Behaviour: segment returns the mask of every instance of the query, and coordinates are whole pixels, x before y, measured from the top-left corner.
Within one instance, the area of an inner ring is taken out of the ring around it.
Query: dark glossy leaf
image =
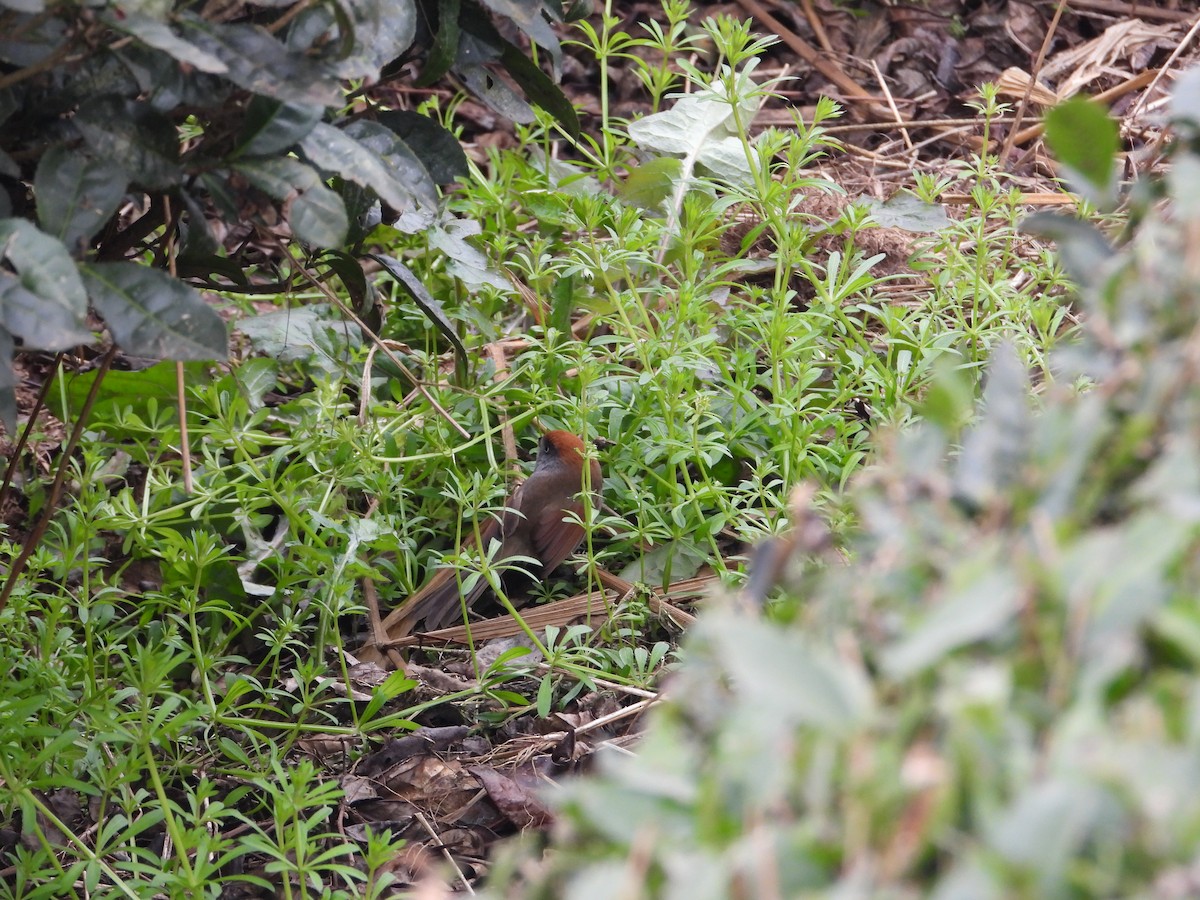
[[[114,214],[125,193],[127,180],[123,168],[110,160],[93,158],[78,150],[72,150],[63,144],[56,144],[45,152],[38,165],[34,185],[39,222],[42,230],[57,237],[75,254],[81,254],[90,240]]]
[[[1073,186],[1094,203],[1103,208],[1111,208],[1116,202],[1115,188],[1117,172],[1116,155],[1120,146],[1118,127],[1103,105],[1088,98],[1076,96],[1051,108],[1045,115],[1045,133],[1047,142],[1056,157],[1071,173]]]
[[[459,338],[453,323],[446,315],[440,303],[432,297],[421,281],[401,262],[390,256],[372,253],[367,255],[378,262],[405,290],[422,311],[450,343],[455,352],[456,364],[460,371],[465,369],[467,358],[466,349]]]
[[[0,175],[15,179],[20,178],[20,169],[10,155],[2,150],[0,150]]]
[[[144,103],[112,97],[103,97],[79,109],[74,121],[96,158],[114,161],[123,168],[129,177],[148,189],[159,190],[174,186],[181,180],[182,174],[179,162],[179,136],[171,122]]]
[[[478,235],[481,229],[477,222],[459,219],[446,222],[426,231],[430,246],[444,253],[449,258],[448,271],[474,291],[486,286],[503,291],[512,291],[512,285],[494,269],[485,254],[467,241],[467,237]]]
[[[192,14],[180,17],[179,26],[181,36],[202,50],[221,60],[227,67],[225,77],[238,86],[255,93],[298,104],[335,105],[339,98],[339,91],[331,72],[323,65],[291,52],[263,28],[245,24],[218,24],[207,22]]]
[[[544,7],[541,0],[481,0],[482,4],[494,12],[511,20],[536,43],[550,52],[556,70],[561,64],[561,49],[555,33],[543,14]]]
[[[250,102],[235,152],[235,156],[266,156],[286,150],[305,137],[321,119],[325,109],[320,105],[286,103],[257,95]]]
[[[117,344],[128,353],[154,359],[190,360],[214,360],[227,358],[228,342],[225,324],[213,309],[206,304],[199,293],[163,271],[127,262],[87,264],[82,269],[89,296],[110,329]]]
[[[181,236],[180,259],[205,257],[218,253],[219,245],[209,225],[202,204],[190,193],[182,190],[180,197],[184,205],[184,211],[180,222]]]
[[[335,250],[323,254],[318,261],[335,273],[342,282],[353,303],[354,309],[361,315],[368,305],[368,299],[374,296],[373,288],[358,260],[344,252]]]
[[[458,139],[447,129],[429,117],[410,110],[398,110],[379,113],[378,122],[395,133],[420,161],[434,182],[441,185],[449,184],[466,178],[469,173],[468,160]]]
[[[565,131],[574,138],[578,138],[580,133],[578,115],[573,105],[563,92],[534,62],[511,43],[505,42],[501,63],[531,101],[554,116]]]
[[[435,182],[421,160],[394,131],[378,123],[360,119],[347,124],[343,131],[362,146],[375,153],[396,181],[405,185],[410,194],[421,204],[432,209],[438,205],[439,195]]]
[[[15,394],[15,390],[18,380],[13,364],[14,341],[12,335],[0,325],[0,422],[4,427],[8,435],[13,435],[16,431],[17,408]]]
[[[414,0],[340,0],[341,9],[347,13],[355,40],[351,44],[353,52],[339,60],[337,68],[342,77],[376,79],[383,65],[402,55],[413,42],[417,25],[417,12]]]
[[[458,22],[460,7],[460,0],[438,0],[438,15],[437,30],[432,44],[429,48],[420,75],[414,83],[419,87],[429,87],[444,77],[454,63],[457,56],[460,39],[460,31]]]
[[[465,67],[457,66],[456,71],[467,87],[476,97],[497,113],[518,124],[528,124],[534,121],[536,117],[530,105],[507,84],[482,66],[473,66]]]
[[[316,166],[375,191],[384,202],[398,210],[406,210],[416,203],[415,186],[404,182],[390,160],[382,159],[377,151],[370,149],[342,130],[320,122],[301,144],[302,151]],[[380,132],[386,133],[393,142],[402,143],[382,126],[376,126]],[[415,172],[419,170],[419,162],[412,157]],[[431,184],[428,173],[424,173],[424,183]]]
[[[234,168],[263,191],[286,204],[288,221],[296,238],[318,247],[339,247],[344,243],[348,228],[348,218],[340,196],[325,185],[318,173],[308,165],[289,157],[247,160],[235,164]]]
[[[3,325],[9,332],[22,338],[33,348],[57,351],[92,342],[93,335],[86,327],[87,296],[77,268],[61,241],[40,231],[25,219],[0,219],[0,260],[6,259],[17,274],[0,273],[0,305]]]
[[[179,106],[214,107],[223,105],[235,87],[223,77],[193,70],[187,65],[182,65],[168,54],[143,44],[133,43],[114,54],[131,73],[153,109],[167,114]]]
[[[132,35],[145,44],[165,53],[174,59],[200,71],[215,74],[226,74],[229,66],[218,56],[206,51],[179,37],[168,23],[139,11],[122,8],[121,14],[109,13],[103,17],[109,26]]]

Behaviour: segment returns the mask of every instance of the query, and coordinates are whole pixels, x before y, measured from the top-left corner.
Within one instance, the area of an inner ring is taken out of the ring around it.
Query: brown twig
[[[1050,24],[1045,35],[1024,93],[1015,111],[1014,122],[1003,144],[998,156],[1002,163],[1009,156],[1015,143],[1016,136],[1038,77],[1044,63],[1047,52],[1055,34],[1062,15],[1066,7],[1066,0],[1059,0]]]
[[[101,385],[118,348],[113,344],[100,360],[93,383],[70,436],[63,448],[57,473],[41,516],[22,546],[21,552],[10,568],[3,589],[0,593],[0,612],[4,609],[12,592],[30,557],[39,545],[51,519],[55,513],[70,464],[71,457],[81,438]]]
[[[53,378],[48,376],[43,382],[41,389],[33,407],[28,416],[26,426],[22,429],[5,471],[3,482],[0,486],[0,509],[3,509],[10,493],[18,459],[28,442],[39,414],[45,403]],[[55,357],[52,369],[56,371],[61,364],[64,354],[60,351]]]

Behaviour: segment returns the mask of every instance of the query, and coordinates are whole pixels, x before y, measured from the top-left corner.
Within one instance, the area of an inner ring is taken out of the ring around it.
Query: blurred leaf
[[[742,697],[770,710],[788,723],[811,725],[843,735],[864,723],[872,712],[873,704],[869,682],[851,660],[839,658],[810,646],[797,635],[765,621],[728,613],[710,613],[695,626],[699,639],[709,641],[728,672],[734,690]]]
[[[1120,143],[1117,123],[1111,118],[1103,105],[1086,97],[1077,96],[1056,105],[1047,112],[1045,118],[1045,133],[1047,142],[1057,158],[1072,173],[1074,186],[1093,203],[1102,209],[1111,209],[1115,203],[1116,157]]]
[[[470,91],[494,111],[518,124],[530,124],[537,118],[529,104],[502,80],[496,77],[483,66],[462,66],[460,61],[456,68],[456,72]]]
[[[577,113],[573,105],[560,88],[528,57],[511,43],[504,42],[501,63],[530,100],[554,116],[567,134],[576,139],[580,136],[580,126]]]
[[[12,335],[0,325],[0,421],[8,435],[16,434],[17,409],[15,391],[18,380],[13,364],[14,343]],[[4,289],[0,285],[0,293]]]
[[[167,54],[174,59],[203,72],[215,74],[225,74],[229,67],[217,56],[207,52],[179,37],[167,23],[136,10],[122,7],[119,13],[111,12],[104,15],[105,22],[113,28],[131,34],[145,44]]]
[[[156,359],[187,360],[221,360],[228,356],[228,339],[224,322],[204,301],[198,292],[162,271],[129,262],[85,264],[82,269],[89,296],[110,329],[117,344],[128,354]]]
[[[660,210],[683,174],[683,164],[674,156],[657,156],[637,166],[631,167],[616,191],[625,202],[640,209],[653,211]]]
[[[884,667],[893,678],[903,678],[939,663],[949,652],[973,642],[995,637],[1010,624],[1019,607],[1021,599],[1020,583],[1013,572],[997,568],[977,558],[966,559],[952,574],[944,596],[934,599],[934,608],[904,636],[887,648],[882,657]]]
[[[535,42],[543,48],[549,51],[556,69],[561,65],[561,49],[556,35],[542,14],[546,7],[541,0],[479,0],[483,5],[500,15],[511,20]]]
[[[87,295],[75,263],[60,240],[43,233],[25,219],[0,219],[0,261],[6,259],[17,273],[15,277],[0,269],[0,310],[4,326],[11,334],[21,337],[30,348],[57,351],[92,342],[93,336],[86,327]]]
[[[1111,276],[1116,258],[1115,249],[1094,225],[1074,218],[1046,212],[1040,212],[1027,217],[1022,224],[1024,230],[1056,242],[1064,265],[1071,277],[1085,290],[1095,290]]]
[[[983,398],[983,410],[977,424],[967,435],[953,476],[956,496],[981,507],[993,502],[1002,494],[1008,493],[1024,473],[1033,422],[1030,407],[1030,386],[1026,369],[1018,358],[1014,347],[1006,342],[999,345],[993,353],[987,372],[987,381]]]
[[[34,183],[39,221],[42,230],[57,237],[76,254],[81,254],[90,240],[114,214],[125,193],[126,179],[123,169],[111,160],[96,159],[60,143],[48,148],[39,161]]]
[[[417,10],[414,0],[339,0],[340,8],[349,13],[354,39],[352,52],[340,59],[337,66],[339,74],[344,78],[360,78],[377,79],[382,66],[402,55],[413,42],[417,27]]]

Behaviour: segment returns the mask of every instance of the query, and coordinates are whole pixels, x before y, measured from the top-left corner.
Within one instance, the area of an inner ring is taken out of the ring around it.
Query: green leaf
[[[362,345],[362,335],[357,325],[347,321],[327,305],[318,303],[274,313],[238,320],[236,327],[251,340],[257,350],[283,362],[303,362],[321,371],[332,373],[344,371],[352,358],[352,349]]]
[[[7,259],[17,275],[0,272],[0,310],[4,327],[32,347],[55,351],[68,349],[77,345],[91,343],[93,336],[86,327],[87,297],[78,269],[61,241],[43,233],[25,219],[0,219],[0,260]]]
[[[181,181],[182,173],[179,163],[179,136],[173,124],[146,103],[112,97],[101,97],[80,108],[73,121],[90,146],[94,157],[119,164],[133,181],[151,190],[160,190],[172,187]]]
[[[1102,209],[1111,208],[1116,199],[1116,157],[1120,144],[1118,127],[1103,105],[1088,98],[1077,96],[1055,106],[1045,114],[1045,133],[1047,142],[1057,158],[1071,172],[1073,185],[1086,197]]]
[[[189,360],[214,360],[227,358],[228,340],[225,324],[213,309],[206,304],[198,292],[162,271],[128,262],[88,264],[82,267],[87,289],[93,303],[110,329],[117,344],[129,354],[156,359]]]
[[[426,233],[430,246],[444,253],[449,259],[448,270],[450,274],[459,279],[473,291],[486,286],[505,292],[512,291],[512,285],[495,270],[484,253],[466,241],[466,237],[480,234],[481,226],[475,221],[453,219],[430,229]]]
[[[530,124],[537,118],[527,101],[515,92],[506,82],[498,78],[482,65],[464,66],[460,64],[456,66],[455,71],[474,95],[494,111],[518,124]]]
[[[125,193],[127,183],[124,170],[113,161],[93,158],[60,143],[52,146],[43,154],[36,172],[34,185],[39,221],[44,231],[57,237],[70,249],[79,255],[90,240],[114,214]]]
[[[638,208],[650,211],[659,211],[672,192],[676,183],[682,174],[682,163],[678,158],[667,156],[659,156],[639,165],[630,168],[625,179],[618,185],[618,193],[626,202]]]
[[[435,184],[448,184],[466,179],[469,174],[468,160],[460,142],[450,131],[426,115],[411,110],[382,111],[377,122],[395,133],[419,160]]]
[[[141,370],[129,371],[110,369],[105,375],[92,410],[93,421],[104,421],[110,438],[117,439],[123,436],[116,422],[118,412],[129,409],[141,417],[148,417],[152,405],[164,410],[175,410],[177,402],[177,385],[176,362],[162,362]],[[66,422],[72,420],[82,409],[99,370],[93,369],[83,373],[64,372],[62,389],[56,384],[48,394],[48,404],[55,415]],[[198,362],[184,363],[185,377],[188,384],[206,383],[209,379],[206,364]],[[66,406],[60,401],[65,397]],[[179,421],[176,414],[172,420]]]
[[[228,66],[224,77],[246,90],[290,103],[331,106],[338,104],[340,93],[336,81],[328,68],[299,54],[290,52],[264,28],[246,24],[215,24],[190,14],[181,15],[178,25],[183,38]]]
[[[288,103],[256,95],[247,106],[246,115],[234,154],[238,156],[266,156],[287,150],[307,135],[324,114],[324,109],[321,105]]]

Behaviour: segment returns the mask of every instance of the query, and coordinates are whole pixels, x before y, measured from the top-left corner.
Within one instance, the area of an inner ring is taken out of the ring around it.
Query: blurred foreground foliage
[[[703,617],[635,758],[612,756],[598,774],[555,794],[560,816],[548,855],[514,847],[492,880],[493,897],[764,897],[841,896],[962,898],[1200,896],[1200,520],[1200,205],[1200,70],[1179,80],[1172,108],[1177,138],[1169,176],[1134,185],[1128,196],[1129,227],[1115,237],[1077,220],[1044,218],[1030,225],[1054,237],[1077,283],[1086,324],[1080,341],[1056,352],[1053,381],[1035,393],[1010,347],[994,353],[982,401],[969,428],[958,430],[970,397],[948,376],[930,392],[922,425],[885,439],[877,464],[857,478],[845,502],[861,524],[844,548],[832,549],[812,521],[798,523],[788,597],[765,619],[732,602]],[[1094,198],[1115,197],[1112,158],[1097,168],[1084,139],[1056,151]],[[1080,106],[1062,115],[1102,131],[1091,145],[1109,153],[1111,129]]]

